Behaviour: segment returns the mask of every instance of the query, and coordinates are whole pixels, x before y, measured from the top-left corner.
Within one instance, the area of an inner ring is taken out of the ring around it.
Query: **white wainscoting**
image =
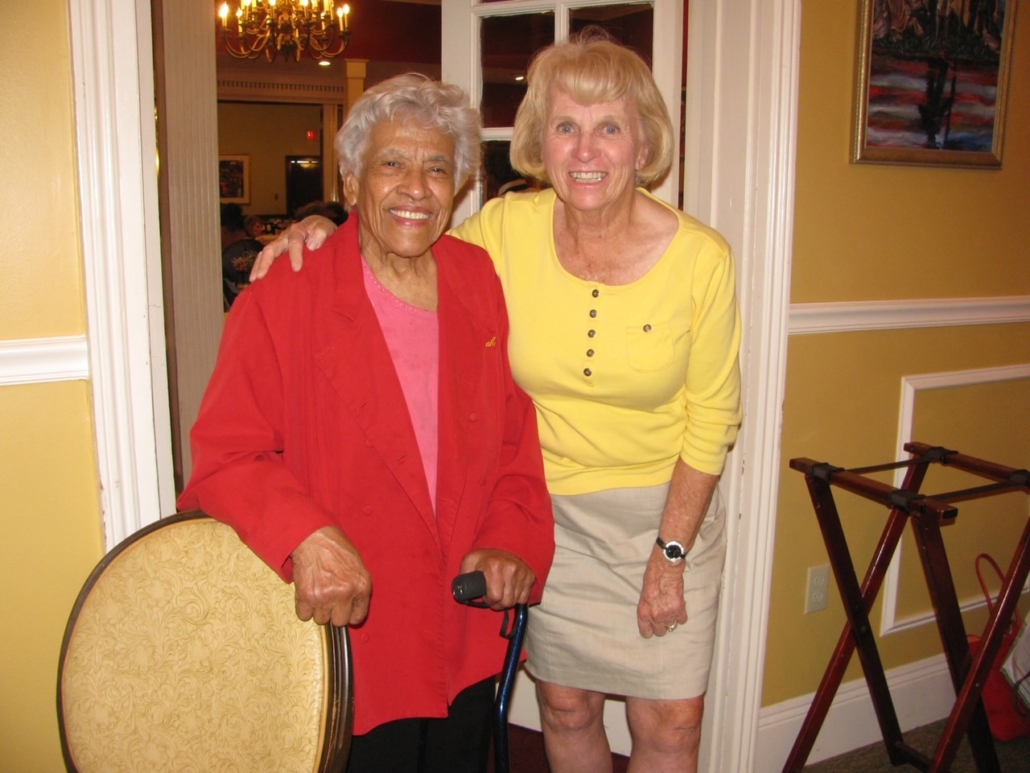
[[[911,458],[903,446],[913,440],[912,435],[916,397],[919,391],[992,383],[1030,378],[1030,362],[1002,367],[984,368],[906,376],[902,379],[899,418],[895,459],[900,460]],[[881,637],[894,633],[933,623],[935,618],[932,609],[902,618],[897,616],[897,602],[900,589],[900,567],[902,559],[903,542],[899,542],[885,577],[882,592],[882,612],[879,632]],[[963,612],[986,606],[986,601],[980,592],[971,597],[959,600]],[[895,472],[894,485],[898,489],[903,485],[906,469],[900,469]],[[1030,589],[1030,579],[1024,586],[1023,593]]]
[[[34,384],[60,381],[89,379],[90,370],[86,337],[76,336],[0,341],[0,385]]]
[[[825,303],[791,304],[788,331],[790,335],[954,326],[1030,322],[1030,296],[1000,296],[991,298],[971,298]]]

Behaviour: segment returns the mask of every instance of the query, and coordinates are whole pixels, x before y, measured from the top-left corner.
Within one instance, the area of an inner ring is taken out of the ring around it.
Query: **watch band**
[[[665,559],[673,564],[678,564],[684,560],[686,555],[686,551],[681,543],[674,541],[665,542],[659,535],[656,539],[656,545],[662,549]]]

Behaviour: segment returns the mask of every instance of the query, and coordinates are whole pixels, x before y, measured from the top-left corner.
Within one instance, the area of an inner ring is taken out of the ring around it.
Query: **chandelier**
[[[221,37],[228,53],[237,59],[255,59],[263,53],[270,63],[280,55],[299,61],[306,51],[315,60],[335,58],[346,50],[350,39],[349,20],[350,7],[346,4],[336,6],[334,0],[240,0],[235,12],[231,12],[228,2],[224,2],[219,10]]]

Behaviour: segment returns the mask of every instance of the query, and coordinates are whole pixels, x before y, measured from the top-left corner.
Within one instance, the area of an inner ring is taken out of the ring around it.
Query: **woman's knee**
[[[604,696],[591,691],[538,682],[537,687],[538,698],[544,724],[551,729],[567,731],[581,731],[601,723],[603,714]]]
[[[662,701],[638,699],[628,699],[627,704],[630,729],[635,743],[641,743],[654,750],[669,753],[680,753],[696,749],[699,743],[705,700],[701,697],[679,701]]]

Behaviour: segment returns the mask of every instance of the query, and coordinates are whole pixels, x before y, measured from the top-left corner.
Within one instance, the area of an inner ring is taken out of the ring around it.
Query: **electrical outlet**
[[[828,604],[829,582],[829,565],[814,566],[807,569],[807,578],[805,602],[805,615],[826,609]]]

